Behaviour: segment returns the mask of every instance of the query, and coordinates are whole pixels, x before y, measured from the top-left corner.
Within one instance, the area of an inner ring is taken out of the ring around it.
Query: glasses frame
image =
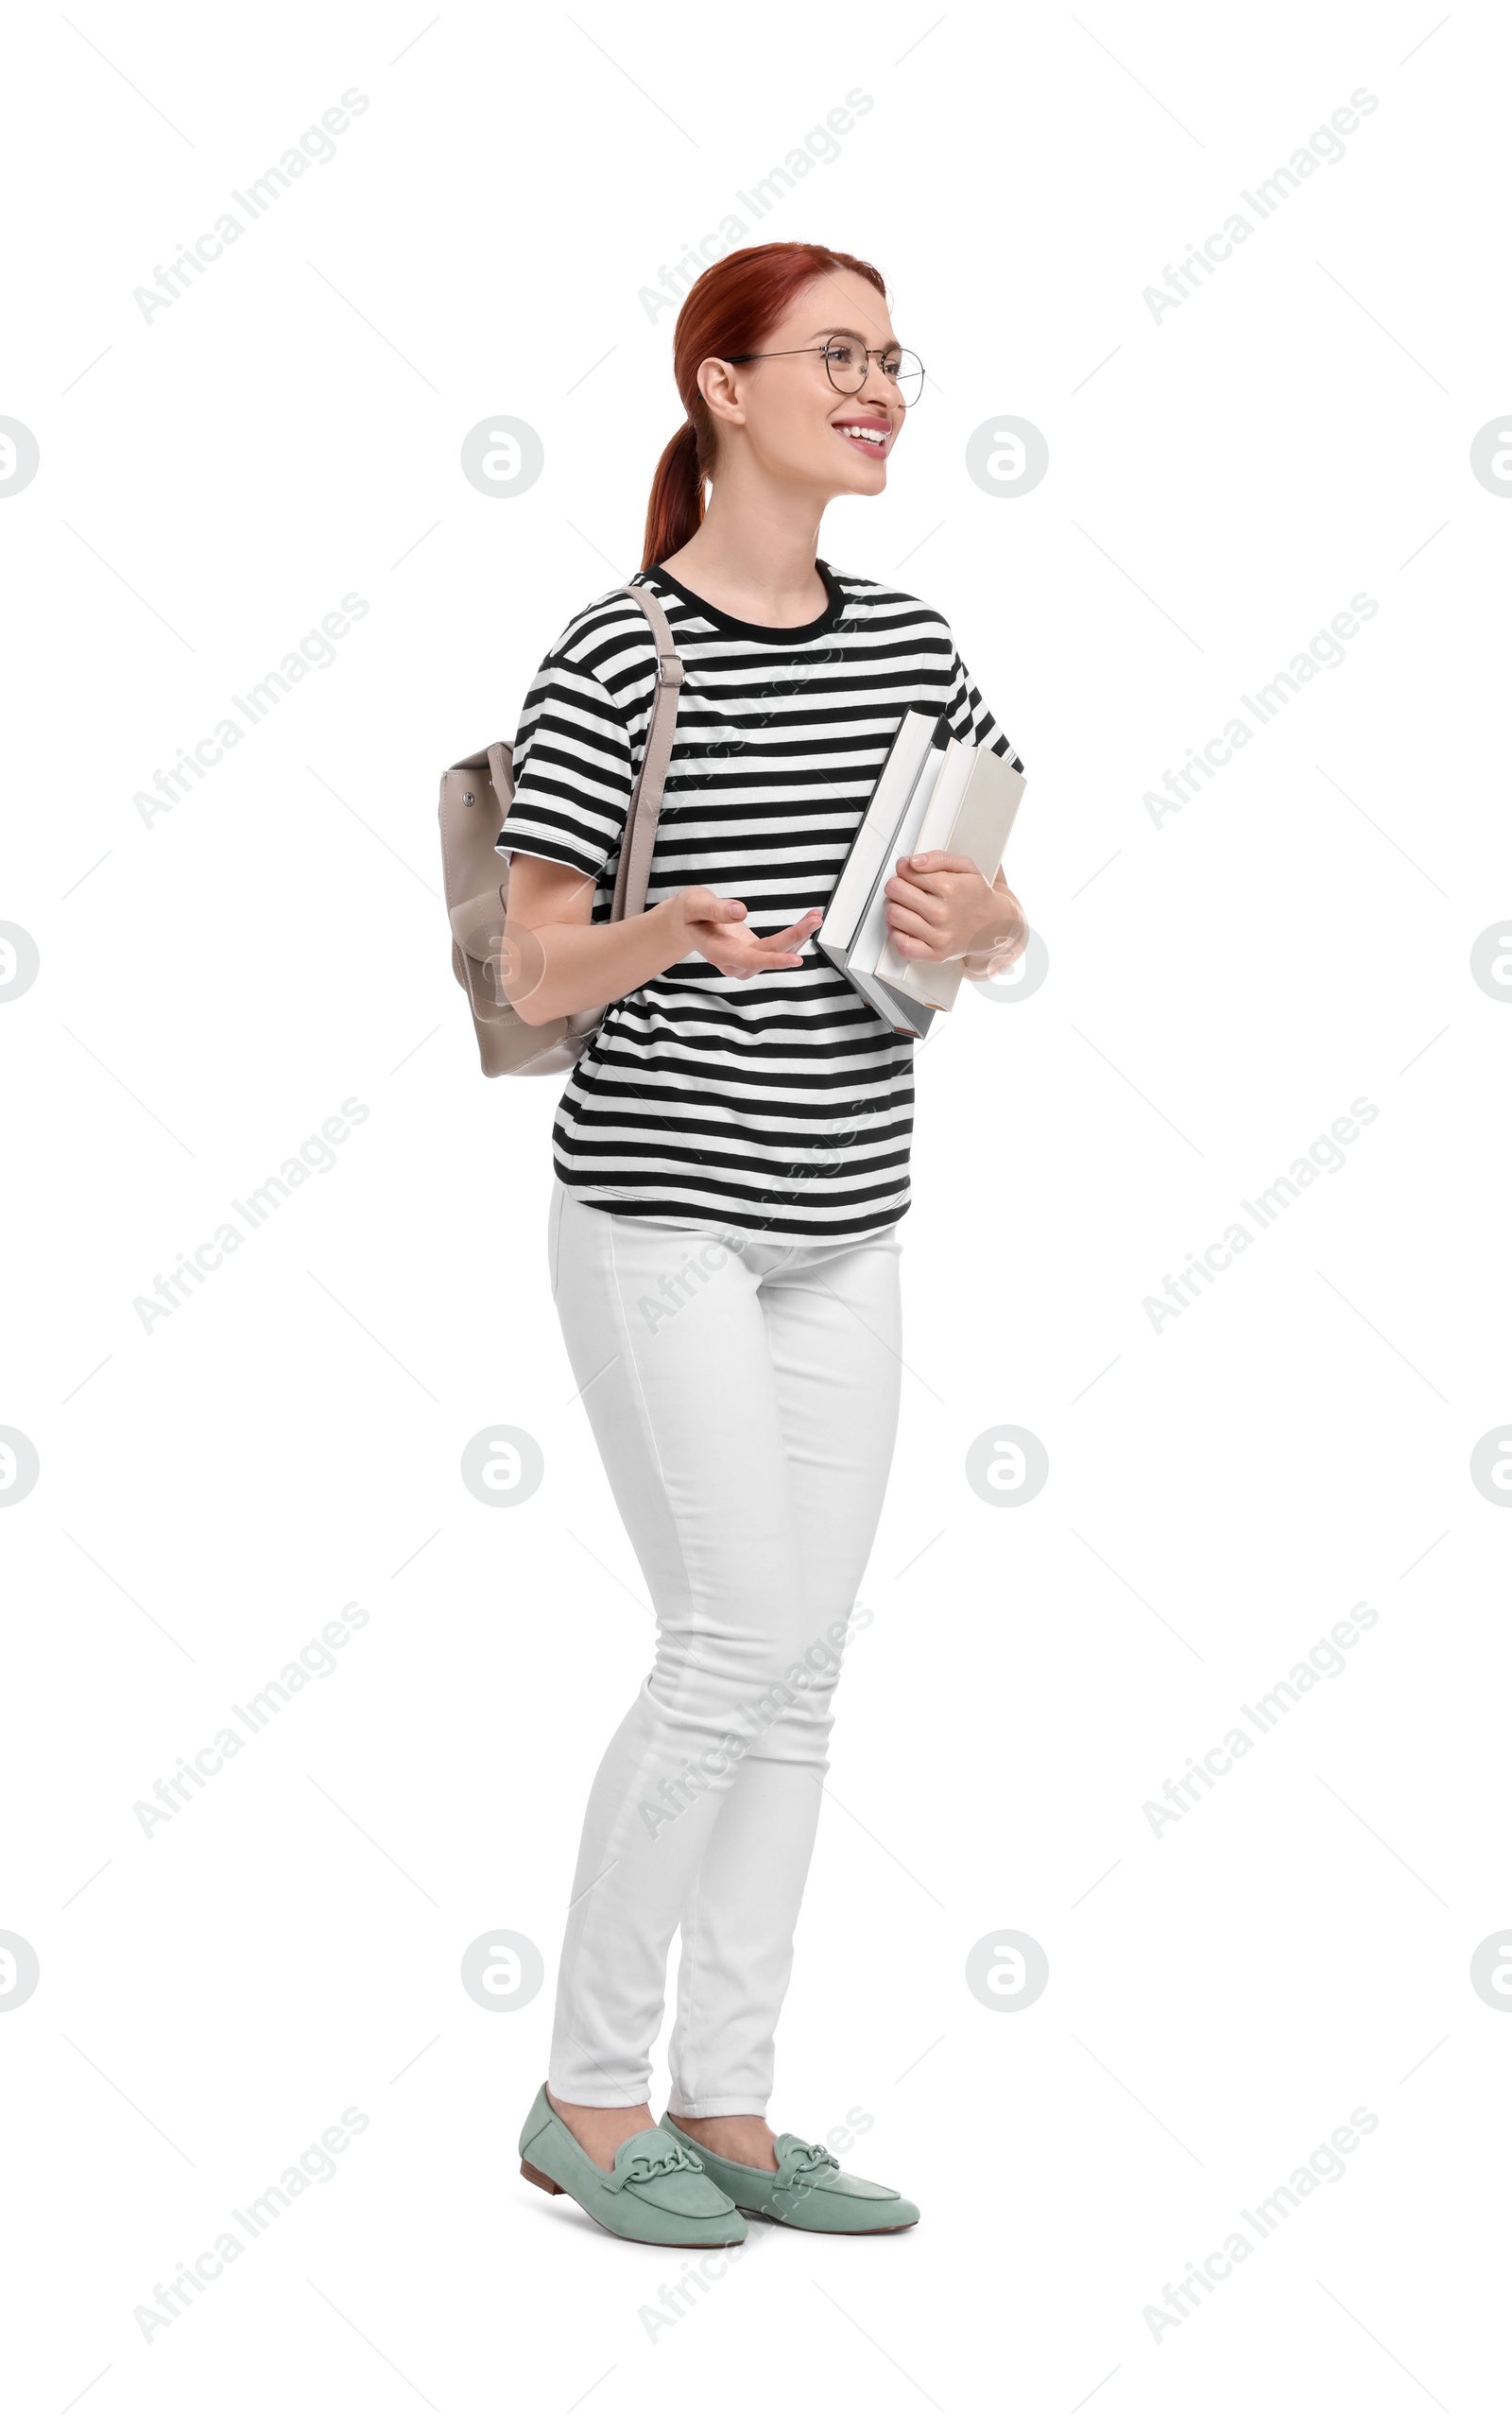
[[[830,360],[830,351],[836,341],[832,336],[823,345],[786,350],[770,350],[720,358],[732,364],[812,353],[822,355],[830,383],[838,394],[849,396],[859,395],[867,384],[871,361],[875,359],[882,375],[898,390],[906,410],[911,408],[910,401],[903,392],[900,380],[885,370],[882,357],[895,350],[891,347],[864,350],[868,367],[858,388],[843,388],[836,380]],[[919,369],[919,392],[911,403],[916,405],[922,395],[926,373],[920,358],[915,353],[912,357]],[[898,353],[906,359],[912,350],[898,348]]]

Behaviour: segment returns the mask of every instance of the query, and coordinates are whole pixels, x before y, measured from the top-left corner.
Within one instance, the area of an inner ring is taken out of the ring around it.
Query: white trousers
[[[901,1369],[897,1228],[859,1245],[778,1242],[719,1225],[690,1229],[591,1208],[556,1184],[550,1213],[551,1280],[567,1350],[622,1518],[649,1589],[658,1620],[654,1664],[603,1757],[590,1794],[560,1965],[548,2086],[557,2098],[591,2106],[636,2106],[648,2096],[650,2050],[663,2018],[669,1943],[680,1927],[676,2024],[669,2049],[673,2109],[693,2117],[765,2112],[772,2085],[775,2025],[792,1970],[794,1930],[815,1840],[840,1656],[879,1518],[896,1435]]]

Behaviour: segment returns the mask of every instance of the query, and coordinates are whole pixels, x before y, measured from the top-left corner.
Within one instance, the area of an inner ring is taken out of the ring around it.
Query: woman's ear
[[[716,419],[742,425],[747,418],[738,398],[736,368],[723,358],[710,357],[699,365],[696,377],[699,389],[711,412]]]

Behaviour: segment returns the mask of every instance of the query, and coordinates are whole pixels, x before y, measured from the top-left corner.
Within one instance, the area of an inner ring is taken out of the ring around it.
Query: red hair
[[[757,351],[808,284],[837,269],[853,272],[869,282],[885,300],[885,285],[875,267],[858,258],[822,246],[794,242],[777,242],[741,249],[706,268],[682,301],[674,335],[674,377],[688,418],[660,457],[650,491],[642,568],[661,562],[691,540],[705,515],[704,488],[713,470],[716,443],[715,425],[696,384],[697,366],[711,356],[726,358]]]

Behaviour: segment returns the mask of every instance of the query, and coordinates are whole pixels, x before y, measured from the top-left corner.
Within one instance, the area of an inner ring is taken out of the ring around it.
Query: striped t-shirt
[[[593,1207],[684,1226],[713,1222],[778,1240],[853,1240],[887,1230],[908,1208],[913,1042],[889,1028],[809,939],[799,967],[727,977],[695,950],[610,1008],[564,1086],[553,1131],[555,1171],[566,1190]],[[829,605],[811,624],[785,629],[746,624],[699,599],[658,566],[640,577],[663,605],[685,672],[649,877],[647,908],[692,885],[744,901],[752,931],[769,937],[827,904],[902,716],[912,708],[945,715],[953,732],[1022,766],[973,685],[940,613],[885,583],[836,572],[818,560]],[[593,920],[608,920],[627,812],[645,745],[655,687],[656,643],[633,599],[607,593],[574,617],[547,655],[528,692],[513,753],[514,794],[497,846],[565,864],[596,880]]]

